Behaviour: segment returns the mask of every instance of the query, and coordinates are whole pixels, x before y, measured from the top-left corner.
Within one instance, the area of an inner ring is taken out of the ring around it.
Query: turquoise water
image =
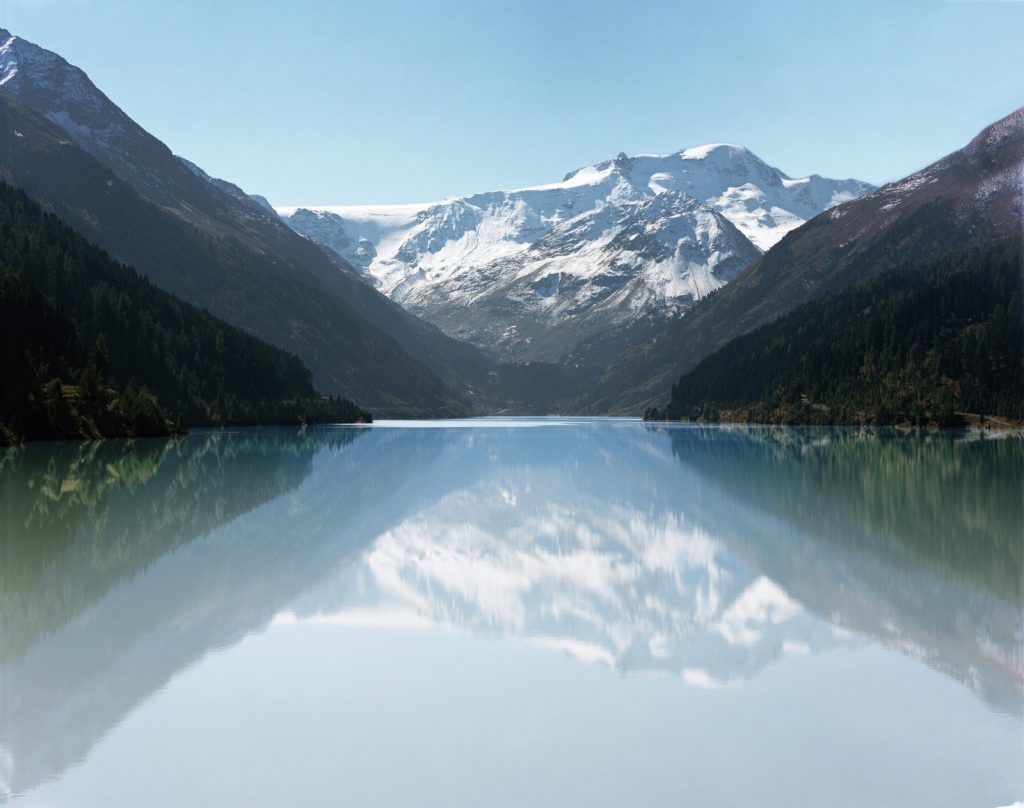
[[[0,800],[14,806],[624,806],[1002,806],[1024,799],[1024,629],[1022,598],[1024,440],[835,430],[666,427],[625,420],[492,419],[347,427],[197,432],[184,439],[36,445],[0,453]]]

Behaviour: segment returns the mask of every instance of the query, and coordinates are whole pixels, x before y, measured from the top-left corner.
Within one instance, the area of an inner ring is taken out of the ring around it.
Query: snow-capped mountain
[[[278,208],[278,212],[296,230],[349,260],[379,289],[448,332],[509,359],[562,360],[575,345],[613,331],[678,316],[699,299],[723,285],[788,232],[827,208],[870,192],[873,186],[854,180],[830,180],[815,175],[793,180],[740,146],[715,143],[666,155],[624,156],[569,173],[561,182],[516,190],[485,193],[431,204],[312,208]]]

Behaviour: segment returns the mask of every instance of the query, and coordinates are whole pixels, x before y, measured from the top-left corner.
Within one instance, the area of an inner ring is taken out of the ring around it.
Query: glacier
[[[832,180],[815,175],[793,179],[739,145],[708,144],[665,155],[624,155],[570,172],[559,182],[418,204],[276,207],[277,212],[292,228],[348,261],[376,288],[452,336],[474,343],[498,359],[516,361],[575,361],[600,342],[621,343],[644,338],[667,319],[682,316],[694,304],[727,283],[787,233],[829,208],[872,191],[874,186],[857,180]]]

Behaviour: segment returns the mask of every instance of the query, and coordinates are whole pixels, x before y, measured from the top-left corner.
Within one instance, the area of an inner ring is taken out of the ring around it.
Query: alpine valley
[[[0,4],[0,808],[333,808],[338,805],[567,808],[784,806],[788,808],[1024,808],[1024,111],[1014,56],[1024,2],[639,2],[105,2],[17,0]]]
[[[908,178],[879,188],[855,179],[792,178],[740,145],[710,144],[667,154],[623,155],[569,172],[558,182],[420,204],[277,207],[179,156],[120,110],[77,66],[0,28],[0,181],[7,210],[1,230],[5,304],[21,318],[8,320],[9,342],[26,386],[6,395],[0,428],[18,412],[32,417],[37,437],[61,420],[63,436],[103,434],[108,412],[141,413],[157,431],[192,425],[304,420],[345,410],[355,418],[556,413],[724,417],[740,412],[759,420],[900,423],[960,423],[965,412],[1020,419],[1024,385],[1019,334],[1022,279],[1013,270],[1020,250],[1024,111],[986,128],[972,143]],[[28,357],[20,347],[27,306],[62,324],[59,343]],[[132,321],[165,335],[144,361],[123,347]],[[846,406],[860,378],[892,400]],[[963,302],[956,314],[924,315],[930,300]],[[841,337],[849,352],[838,369],[832,348]],[[836,373],[827,390],[814,385],[826,366]],[[251,384],[284,369],[288,383]],[[928,374],[907,373],[930,357]],[[94,302],[85,306],[80,289],[92,289]],[[977,290],[969,306],[959,288]],[[106,434],[132,434],[122,423]],[[131,318],[116,310],[131,299]]]

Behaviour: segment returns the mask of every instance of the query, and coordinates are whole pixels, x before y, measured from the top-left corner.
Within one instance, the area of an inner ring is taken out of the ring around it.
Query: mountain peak
[[[791,230],[831,206],[871,190],[865,183],[817,178],[790,179],[737,144],[709,144],[669,154],[619,155],[569,172],[561,182],[445,200],[399,217],[385,207],[331,207],[329,216],[278,209],[293,228],[353,263],[382,291],[451,335],[472,342],[502,360],[559,361],[566,350],[593,338],[602,340],[603,350],[629,335],[682,315],[695,302],[726,283]]]
[[[59,56],[15,35],[0,27],[0,86],[6,85],[10,82],[28,74],[48,74],[63,61]]]
[[[105,117],[108,124],[112,123],[109,111],[114,110],[120,116],[124,115],[91,81],[84,71],[68,62],[58,54],[13,34],[5,29],[0,29],[0,84],[20,99],[66,130],[73,140],[86,137],[89,131],[100,129],[98,118]]]
[[[160,200],[162,204],[177,204],[176,200],[188,198],[190,207],[206,205],[209,197],[205,185],[179,162],[167,147],[137,124],[96,86],[85,72],[56,53],[0,29],[0,85],[19,101],[59,127],[76,146],[106,165],[117,175],[151,198]]]
[[[999,148],[1008,140],[1013,139],[1024,142],[1024,106],[982,130],[965,148],[968,153],[977,152]]]
[[[722,143],[711,143],[684,149],[677,153],[685,160],[703,160],[713,156],[722,159],[734,159],[749,156],[753,156],[749,149],[741,145]]]

